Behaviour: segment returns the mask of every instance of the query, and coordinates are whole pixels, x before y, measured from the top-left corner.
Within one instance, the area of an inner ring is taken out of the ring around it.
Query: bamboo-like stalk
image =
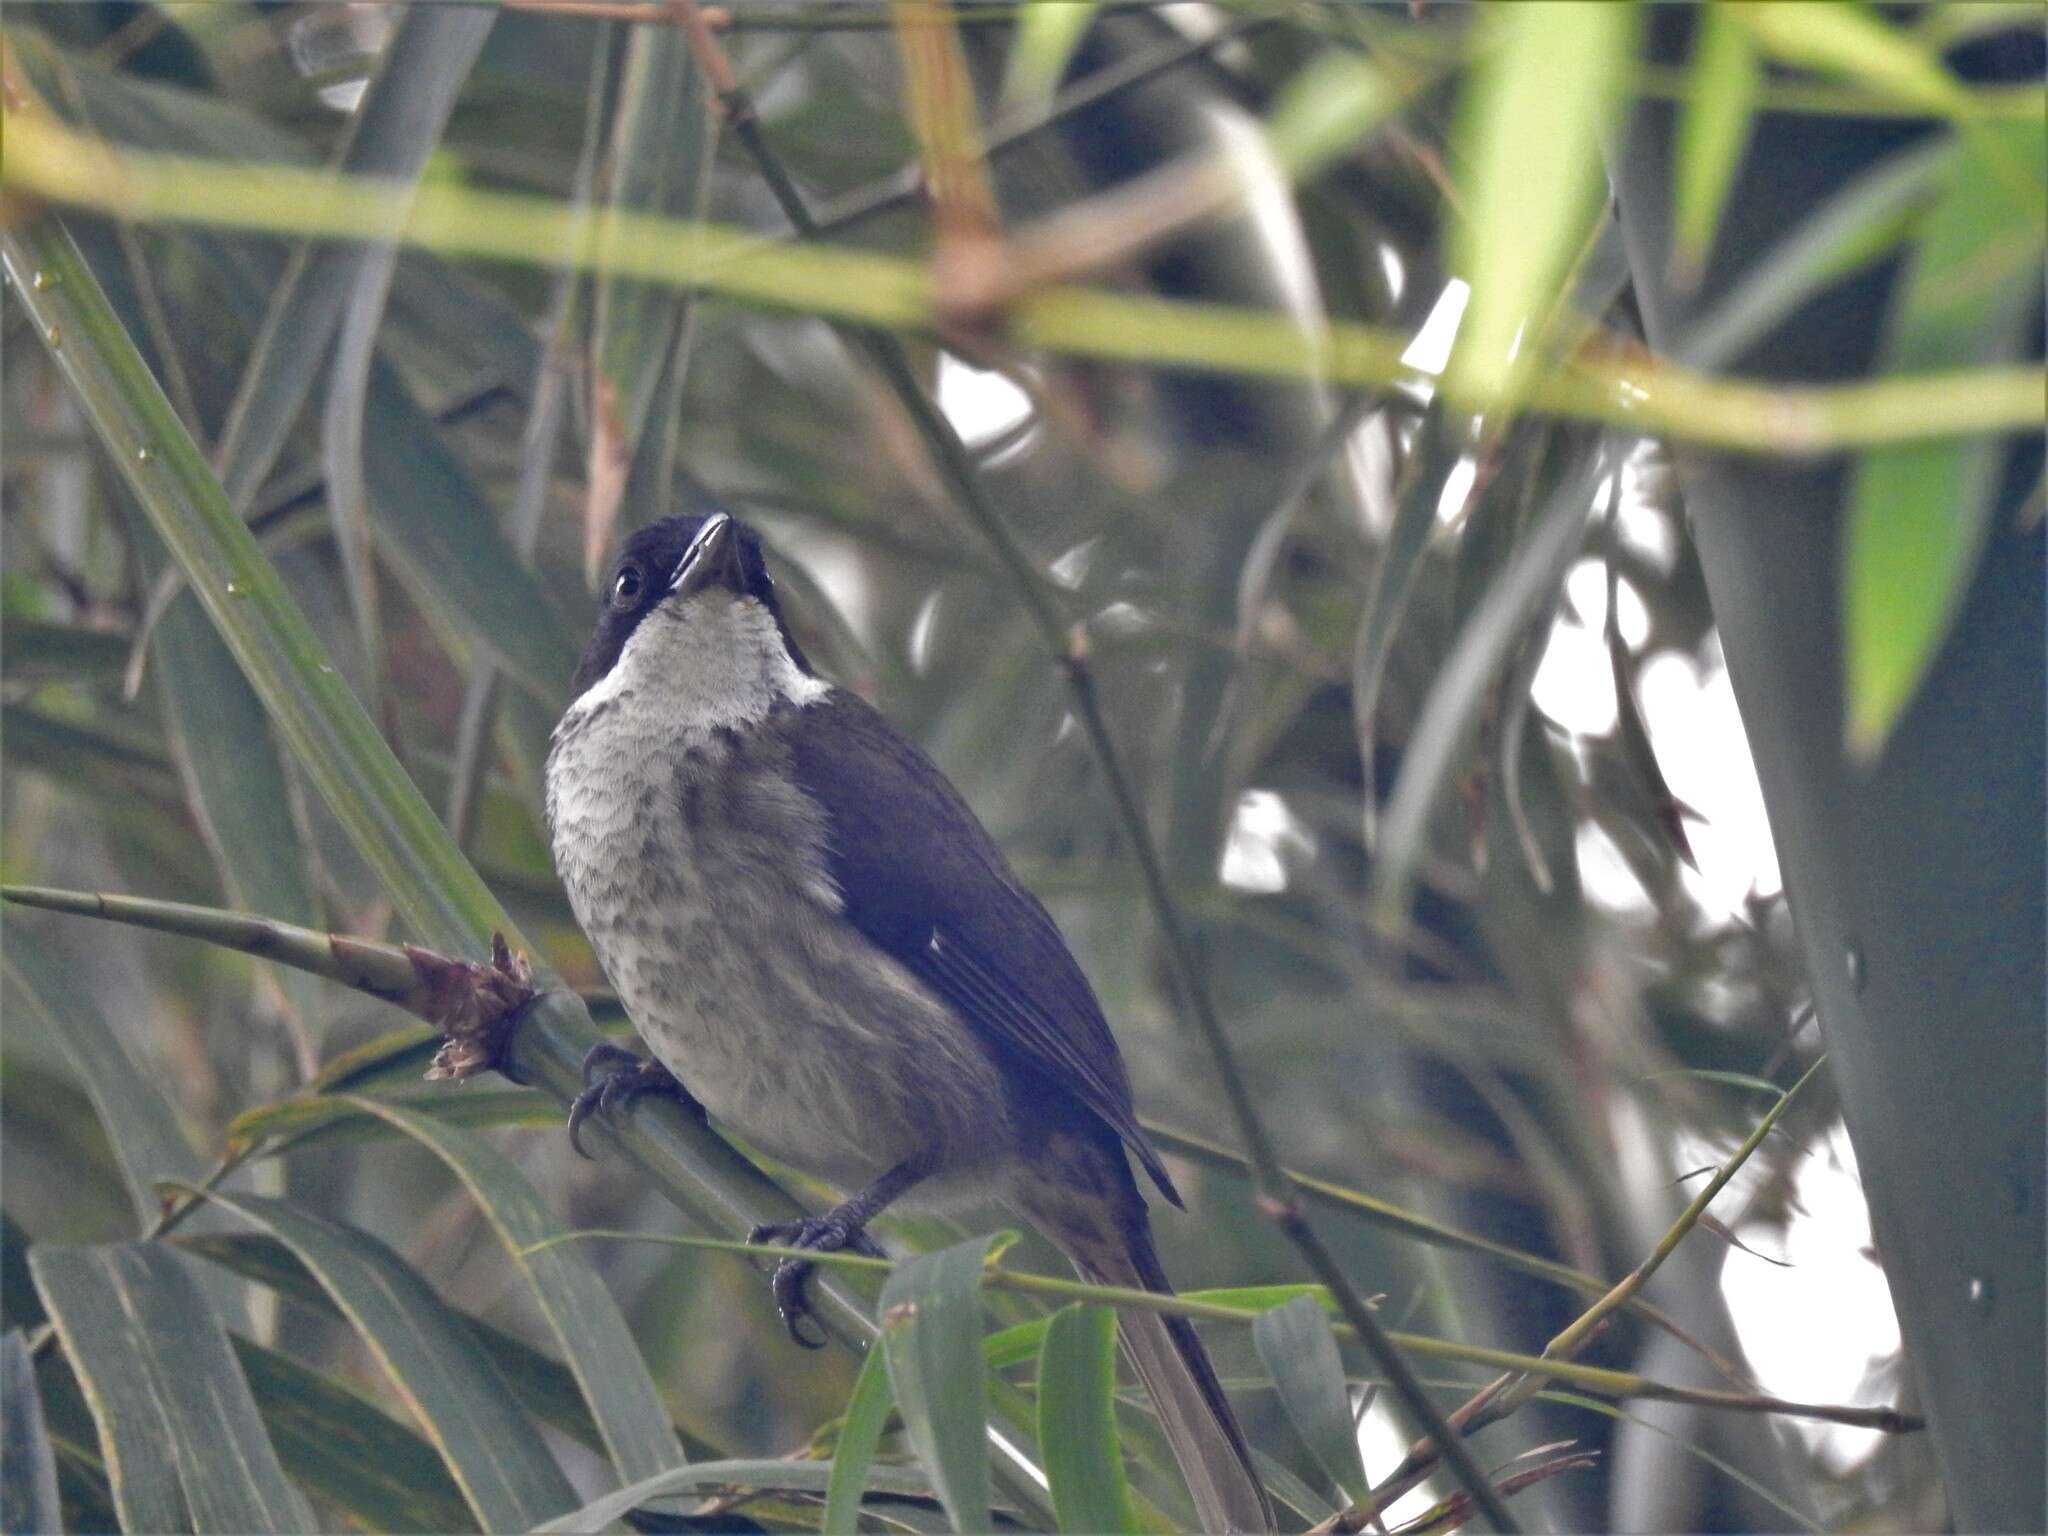
[[[443,254],[531,265],[566,250],[579,270],[596,266],[601,232],[605,265],[616,275],[694,286],[732,299],[876,327],[930,332],[939,320],[930,272],[923,263],[849,249],[768,241],[731,226],[626,212],[580,213],[543,198],[437,183],[401,197],[381,182],[271,164],[254,171],[196,158],[109,148],[26,111],[9,111],[0,185],[18,196],[92,208],[136,222],[157,221],[341,239],[394,239]],[[1594,420],[1738,451],[1809,455],[1876,444],[2037,430],[2048,371],[2021,366],[1903,375],[1825,387],[1773,386],[1697,374],[1636,349],[1610,347],[1580,355],[1569,368],[1539,376],[1523,403],[1532,411]],[[1054,286],[1024,298],[1007,315],[1007,337],[1018,346],[1077,356],[1368,388],[1408,378],[1405,335],[1355,322],[1335,322],[1304,335],[1286,317],[1250,309]]]

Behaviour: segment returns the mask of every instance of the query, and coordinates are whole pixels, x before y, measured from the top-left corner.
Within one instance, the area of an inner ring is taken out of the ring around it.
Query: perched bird
[[[577,917],[656,1062],[598,1076],[627,1053],[601,1047],[585,1065],[590,1086],[571,1112],[571,1136],[592,1110],[648,1089],[678,1093],[764,1152],[854,1194],[823,1216],[755,1231],[754,1238],[818,1250],[868,1248],[864,1225],[885,1206],[940,1208],[994,1197],[1022,1213],[1091,1281],[1170,1293],[1129,1157],[1176,1207],[1182,1200],[1135,1116],[1125,1069],[1095,995],[1045,909],[1018,881],[966,803],[930,760],[866,702],[817,675],[790,633],[754,532],[723,513],[665,519],[635,533],[618,560],[546,762],[546,805],[555,860]],[[1187,1320],[1134,1309],[1121,1315],[1120,1331],[1209,1530],[1272,1530],[1274,1521],[1244,1439],[1202,1345]],[[800,1341],[807,1263],[785,1261],[773,1284],[787,1324]]]

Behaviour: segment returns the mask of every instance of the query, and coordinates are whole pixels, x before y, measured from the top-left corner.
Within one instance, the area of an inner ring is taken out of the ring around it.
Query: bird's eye
[[[619,573],[615,580],[612,595],[613,606],[620,608],[630,607],[640,596],[643,584],[642,573],[636,565],[626,565]]]

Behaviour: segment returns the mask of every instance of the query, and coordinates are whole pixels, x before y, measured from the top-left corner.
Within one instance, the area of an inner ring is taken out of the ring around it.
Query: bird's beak
[[[687,548],[672,576],[669,586],[669,595],[686,597],[713,585],[722,584],[737,590],[739,549],[732,519],[723,512],[710,516]]]

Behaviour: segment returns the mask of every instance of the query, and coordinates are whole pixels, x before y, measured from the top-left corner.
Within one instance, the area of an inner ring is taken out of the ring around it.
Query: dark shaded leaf
[[[18,921],[6,925],[4,968],[17,1004],[33,1011],[54,1043],[62,1049],[95,1108],[121,1166],[140,1226],[148,1227],[160,1209],[155,1187],[159,1180],[194,1181],[203,1176],[204,1164],[180,1131],[171,1107],[135,1064],[122,1043],[84,993],[57,972],[31,934]]]
[[[0,1529],[10,1533],[58,1533],[62,1528],[55,1456],[43,1420],[34,1367],[26,1342],[19,1330],[9,1329],[0,1339]]]
[[[683,1452],[647,1366],[613,1298],[581,1254],[568,1244],[536,1249],[558,1230],[545,1206],[515,1164],[482,1139],[435,1116],[389,1102],[358,1096],[348,1101],[358,1112],[379,1118],[432,1151],[459,1178],[506,1249],[507,1258],[525,1280],[582,1391],[623,1483],[638,1482],[684,1462]]]
[[[137,1243],[89,1249],[38,1244],[30,1253],[30,1269],[96,1420],[125,1530],[188,1529],[204,1532],[312,1530],[312,1515],[283,1473],[217,1316],[178,1254],[159,1244]]]
[[[235,1335],[230,1341],[285,1471],[304,1489],[354,1516],[366,1530],[416,1532],[475,1531],[475,1520],[431,1444],[345,1385],[265,1346]]]
[[[263,1228],[290,1249],[337,1305],[377,1360],[440,1454],[484,1530],[528,1529],[574,1503],[574,1493],[534,1428],[513,1408],[502,1377],[478,1347],[465,1324],[400,1257],[371,1235],[266,1197],[213,1190],[208,1198]]]

